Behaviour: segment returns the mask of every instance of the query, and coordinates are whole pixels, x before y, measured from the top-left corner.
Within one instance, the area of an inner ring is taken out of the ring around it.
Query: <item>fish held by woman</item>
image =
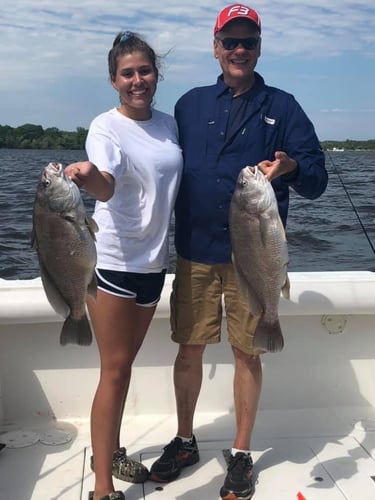
[[[232,249],[232,257],[240,289],[247,300],[252,314],[260,317],[254,336],[254,352],[276,352],[282,350],[284,343],[278,315],[280,292],[285,298],[289,298],[289,281],[287,273],[288,257],[287,241],[284,228],[279,215],[276,197],[271,184],[259,168],[247,166],[240,171],[230,205],[229,221]]]
[[[65,319],[60,336],[60,344],[65,345],[69,343],[84,345],[90,345],[92,341],[92,333],[86,312],[86,293],[96,299],[97,284],[94,270],[96,263],[95,233],[98,229],[94,220],[86,214],[84,205],[78,186],[65,174],[61,163],[49,163],[42,171],[38,184],[35,197],[33,213],[32,246],[36,251],[38,256],[43,286],[48,300],[55,311]]]

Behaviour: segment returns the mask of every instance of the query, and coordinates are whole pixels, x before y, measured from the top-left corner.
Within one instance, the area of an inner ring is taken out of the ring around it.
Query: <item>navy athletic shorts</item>
[[[135,299],[137,305],[149,307],[156,305],[160,299],[161,293],[165,280],[166,270],[156,273],[141,273],[125,272],[101,269],[96,269],[96,273],[98,288],[111,294],[121,297]]]

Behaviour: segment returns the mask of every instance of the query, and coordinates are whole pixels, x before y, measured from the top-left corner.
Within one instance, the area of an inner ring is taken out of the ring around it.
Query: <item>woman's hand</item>
[[[65,169],[65,173],[76,183],[79,188],[83,188],[91,195],[100,201],[108,201],[112,196],[114,192],[115,181],[112,175],[106,172],[100,171],[91,161],[84,161],[70,164]]]
[[[78,187],[82,188],[90,177],[90,173],[97,168],[92,163],[88,161],[83,162],[79,162],[73,163],[69,165],[65,168],[65,173],[76,183]]]

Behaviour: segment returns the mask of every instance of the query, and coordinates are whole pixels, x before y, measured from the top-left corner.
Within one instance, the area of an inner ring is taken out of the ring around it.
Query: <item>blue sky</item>
[[[213,27],[218,10],[233,2],[212,0],[181,2],[173,0],[82,0],[75,2],[69,0],[2,0],[0,15],[0,124],[15,127],[28,123],[68,130],[89,126],[91,120],[99,113],[117,105],[117,95],[109,83],[107,72],[107,54],[118,31],[126,29],[137,31],[161,54],[167,54],[164,60],[164,79],[159,85],[156,100],[156,108],[172,113],[175,101],[191,87],[214,83],[220,70],[212,51]],[[258,11],[262,20],[262,54],[257,67],[267,83],[293,93],[313,122],[320,140],[375,139],[375,3],[371,0],[329,0],[271,1],[257,0],[249,5]]]

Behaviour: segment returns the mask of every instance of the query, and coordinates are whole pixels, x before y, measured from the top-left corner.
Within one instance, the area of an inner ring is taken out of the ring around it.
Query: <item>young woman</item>
[[[131,482],[144,482],[148,477],[148,470],[141,464],[127,457],[125,448],[120,448],[119,436],[122,417],[129,386],[133,361],[142,344],[159,300],[168,263],[168,228],[179,184],[182,166],[182,156],[178,141],[176,124],[173,117],[154,109],[152,105],[159,77],[159,59],[152,48],[134,32],[122,32],[117,35],[108,56],[109,74],[113,88],[119,93],[120,105],[96,117],[90,125],[86,146],[89,162],[72,163],[65,170],[77,184],[97,199],[94,216],[100,230],[96,233],[97,257],[96,275],[98,284],[97,300],[88,299],[88,308],[100,354],[100,378],[91,410],[92,467],[95,472],[95,490],[90,496],[94,500],[121,500],[125,498],[121,491],[114,491],[112,476]]]

